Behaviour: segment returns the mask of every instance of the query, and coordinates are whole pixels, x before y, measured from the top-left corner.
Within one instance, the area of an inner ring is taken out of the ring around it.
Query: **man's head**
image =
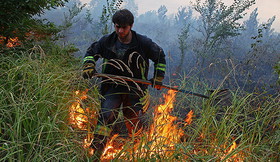
[[[133,25],[134,21],[134,17],[132,13],[129,10],[125,9],[121,9],[123,10],[118,10],[113,16],[112,21],[113,21],[116,33],[121,41],[122,42],[124,43],[132,41],[131,40],[131,29]]]
[[[122,9],[117,11],[115,11],[117,12],[113,15],[112,20],[114,24],[117,24],[121,26],[132,26],[134,22],[134,18],[133,14],[128,10],[126,9]]]

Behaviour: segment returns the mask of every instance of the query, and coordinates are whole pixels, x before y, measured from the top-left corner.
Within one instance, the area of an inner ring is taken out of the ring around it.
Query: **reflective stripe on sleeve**
[[[166,64],[163,64],[160,63],[156,64],[156,68],[154,69],[159,70],[160,70],[165,72],[166,68]]]
[[[83,62],[91,61],[95,62],[94,57],[92,56],[86,56],[85,58],[84,56]]]

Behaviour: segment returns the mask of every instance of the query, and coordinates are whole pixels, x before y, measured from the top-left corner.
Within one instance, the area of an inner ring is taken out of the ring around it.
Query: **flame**
[[[86,115],[89,111],[89,109],[87,107],[86,109],[82,108],[81,104],[82,100],[88,99],[87,98],[86,94],[88,90],[82,92],[78,91],[75,92],[75,96],[79,98],[71,105],[71,106],[69,110],[69,114],[70,118],[69,120],[70,124],[74,127],[76,127],[82,130],[86,130],[86,126],[88,121],[88,116]]]
[[[170,90],[163,96],[164,100],[164,103],[156,106],[153,115],[153,121],[149,128],[146,132],[142,132],[141,136],[148,137],[143,141],[131,141],[131,139],[120,138],[118,134],[113,135],[107,143],[101,159],[103,161],[108,161],[117,157],[127,161],[132,159],[126,159],[125,155],[131,154],[133,156],[141,157],[157,155],[158,156],[169,157],[174,153],[176,144],[181,143],[181,138],[187,133],[175,122],[179,119],[171,114],[174,108],[173,104],[175,101],[176,91]],[[83,140],[83,147],[88,150],[89,155],[93,155],[94,150],[89,147],[93,139],[93,132],[92,127],[97,123],[91,120],[96,119],[97,109],[89,108],[82,103],[88,99],[87,94],[88,90],[85,91],[75,91],[74,96],[75,100],[69,109],[69,121],[72,127],[86,131],[87,135]],[[230,147],[223,146],[221,147],[216,147],[214,143],[212,146],[207,145],[202,148],[198,147],[203,144],[203,142],[207,135],[202,132],[197,140],[200,144],[194,146],[192,153],[198,155],[202,153],[205,154],[209,154],[208,146],[216,148],[215,153],[219,159],[227,161],[243,161],[242,152],[234,153],[229,157],[228,157],[238,146],[235,140]],[[186,116],[184,120],[183,126],[190,125],[193,121],[194,113],[192,109]],[[133,143],[132,147],[127,147],[127,144],[130,144]],[[217,140],[209,138],[214,142]]]
[[[191,110],[187,115],[186,119],[183,121],[185,121],[185,125],[190,125],[192,121],[194,111],[193,113],[193,110]]]
[[[111,137],[111,138],[107,143],[105,149],[101,158],[103,160],[107,160],[112,159],[123,149],[123,145],[119,143],[121,142],[117,140],[117,139],[119,135],[117,134],[116,134]]]
[[[85,107],[85,104],[82,103],[85,102],[88,97],[87,95],[88,89],[84,90],[86,91],[79,91],[79,90],[74,92],[74,96],[73,96],[75,99],[71,106],[69,108],[69,124],[74,128],[78,128],[76,129],[82,130],[87,132],[86,136],[83,141],[83,147],[85,148],[89,148],[89,153],[90,152],[89,154],[92,154],[93,150],[91,149],[89,147],[93,138],[93,126],[96,124],[97,120],[94,120],[97,114],[97,112],[95,109],[91,108]]]
[[[33,40],[38,41],[43,40],[49,37],[51,37],[51,33],[46,33],[39,31],[30,31],[24,34],[24,40],[35,41]],[[22,40],[18,37],[8,38],[8,41],[7,39],[6,41],[7,37],[3,36],[0,36],[0,45],[4,45],[9,48],[19,46],[22,44],[23,44],[23,40]],[[17,35],[17,33],[18,32],[14,31],[14,35]]]
[[[181,138],[184,134],[184,132],[178,125],[173,123],[177,120],[177,117],[171,115],[172,109],[173,111],[174,106],[176,91],[169,90],[167,94],[164,94],[164,103],[156,107],[154,113],[154,118],[149,130],[141,134],[148,134],[148,141],[141,141],[144,143],[135,143],[133,149],[128,151],[132,151],[140,157],[147,156],[147,154],[153,155],[154,154],[165,156],[170,156],[174,152],[175,148],[175,144],[180,142]],[[116,136],[113,136],[109,143],[107,143],[104,153],[101,159],[106,160],[112,159],[116,155],[123,149],[123,147],[115,148],[113,142],[116,138]],[[150,145],[148,151],[145,146],[145,145]],[[121,157],[124,153],[119,156]]]
[[[228,154],[232,152],[237,146],[236,142],[234,141],[228,152]]]
[[[21,42],[20,42],[18,37],[13,37],[15,38],[9,38],[7,42],[6,47],[10,47],[9,48],[21,45]],[[0,44],[4,44],[5,41],[3,40],[6,40],[6,37],[0,36]]]
[[[227,144],[224,144],[220,147],[218,147],[215,143],[218,141],[214,138],[208,137],[206,137],[211,139],[211,140],[210,144],[204,146],[202,140],[206,138],[205,134],[201,133],[198,141],[200,141],[203,148],[199,147],[199,149],[195,148],[192,152],[196,155],[206,154],[207,155],[209,154],[209,150],[211,150],[211,154],[215,156],[216,156],[217,159],[220,159],[220,161],[233,162],[243,162],[244,160],[244,152],[242,151],[234,152],[238,145],[236,142],[237,141],[233,141],[229,148]],[[214,147],[214,152],[213,150]],[[230,155],[231,154],[233,155]]]
[[[149,133],[151,137],[149,141],[153,141],[152,148],[153,149],[157,150],[158,146],[160,146],[161,147],[160,152],[163,153],[168,150],[174,150],[174,147],[176,143],[180,142],[180,138],[184,135],[184,131],[175,124],[174,123],[177,119],[177,117],[171,115],[171,113],[174,107],[173,102],[175,102],[175,98],[176,92],[177,91],[169,90],[167,94],[164,94],[164,104],[160,105],[155,109],[154,116],[154,121]],[[161,146],[166,146],[164,147]]]
[[[239,162],[244,161],[243,152],[240,151],[234,154],[228,159],[225,161],[232,161]],[[229,151],[225,151],[225,155],[220,159],[223,159],[236,149],[238,146],[236,142],[234,140],[233,142],[229,149],[227,150]]]

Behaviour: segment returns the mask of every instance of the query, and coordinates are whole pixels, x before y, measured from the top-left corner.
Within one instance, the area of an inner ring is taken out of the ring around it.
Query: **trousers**
[[[141,97],[135,93],[128,91],[122,91],[118,88],[110,87],[104,94],[102,99],[101,100],[101,109],[98,121],[98,125],[102,125],[111,128],[116,120],[117,120],[119,112],[122,111],[124,119],[125,124],[128,131],[128,134],[131,135],[134,133],[138,132],[142,129],[143,125],[141,119],[141,118],[143,114],[143,109],[142,111],[143,106],[140,101]]]

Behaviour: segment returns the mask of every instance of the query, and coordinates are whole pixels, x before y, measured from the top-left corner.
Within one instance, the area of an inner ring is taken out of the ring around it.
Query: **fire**
[[[87,134],[83,141],[83,147],[85,148],[89,148],[90,145],[93,138],[93,133],[92,129],[95,124],[96,124],[97,120],[94,120],[96,116],[97,112],[94,108],[91,108],[91,109],[85,106],[86,105],[82,103],[87,101],[85,100],[88,99],[87,93],[88,91],[88,89],[84,90],[86,91],[75,91],[74,96],[73,96],[75,99],[69,109],[69,122],[72,127],[80,130],[87,131]],[[93,151],[91,150],[90,150],[91,152]]]
[[[17,46],[21,45],[21,42],[20,42],[18,37],[13,37],[15,38],[9,38],[7,42],[6,47],[10,47],[8,48]],[[4,44],[4,43],[6,39],[6,37],[0,36],[0,44]]]
[[[234,141],[228,152],[228,154],[232,152],[237,146],[236,142]]]
[[[173,103],[175,102],[175,98],[176,92],[171,90],[169,90],[167,94],[164,94],[164,103],[156,107],[154,113],[154,119],[152,124],[148,132],[144,132],[141,134],[148,134],[148,140],[141,143],[135,143],[133,149],[128,151],[132,151],[140,157],[147,156],[148,154],[151,156],[155,154],[163,156],[170,156],[174,152],[175,148],[175,144],[180,142],[181,138],[184,134],[184,132],[178,125],[173,123],[177,120],[177,117],[170,115],[174,107]],[[115,148],[113,142],[111,142],[115,140],[116,136],[114,136],[107,145],[103,155],[102,160],[111,159],[123,149],[122,147]],[[148,151],[145,146],[149,145]],[[188,115],[191,121],[191,114]]]
[[[16,36],[12,38],[8,38],[4,36],[0,36],[0,45],[4,45],[9,48],[19,46],[23,44],[24,40],[33,41],[37,41],[44,40],[49,37],[51,37],[51,34],[49,33],[45,33],[40,31],[36,31],[30,31],[24,34],[23,38],[16,37]],[[13,32],[14,35],[18,35],[16,31]]]
[[[192,121],[194,111],[193,113],[193,110],[191,110],[187,115],[186,119],[184,121],[186,122],[185,125],[190,125]]]
[[[160,105],[155,109],[154,116],[154,121],[153,125],[152,125],[149,133],[151,137],[150,140],[153,141],[152,149],[158,150],[156,148],[161,147],[160,153],[164,153],[168,150],[174,150],[174,147],[176,143],[180,142],[180,138],[184,135],[184,131],[175,124],[174,123],[177,119],[177,117],[171,115],[171,113],[174,107],[173,102],[174,104],[176,92],[171,90],[169,90],[167,94],[164,95],[164,104]]]
[[[88,90],[82,92],[78,91],[75,92],[75,96],[79,98],[72,104],[72,105],[69,110],[69,114],[70,118],[69,120],[70,124],[74,127],[76,127],[82,130],[86,130],[87,122],[88,122],[88,118],[87,113],[89,112],[88,108],[84,109],[81,105],[82,100],[88,99],[87,98],[86,94]]]
[[[228,159],[225,161],[236,161],[234,162],[244,161],[243,154],[240,150],[239,152],[234,154]],[[224,157],[220,158],[223,159],[234,151],[237,147],[238,146],[236,142],[234,140],[233,142],[229,149],[227,150],[229,151],[225,151],[225,153]]]
[[[118,134],[114,134],[116,135],[113,135],[109,141],[107,142],[106,147],[103,154],[101,159],[103,160],[107,160],[112,159],[123,149],[123,145],[120,144],[120,140],[118,139],[116,138],[118,138]]]
[[[175,145],[181,143],[182,143],[182,137],[187,134],[182,127],[182,126],[186,127],[193,122],[194,113],[192,109],[187,115],[182,125],[177,124],[178,118],[171,114],[174,108],[174,105],[176,93],[175,91],[169,90],[167,94],[164,94],[164,103],[155,107],[153,115],[153,121],[149,128],[146,132],[141,133],[139,138],[146,139],[142,141],[132,141],[128,139],[122,138],[117,134],[113,135],[107,143],[103,154],[101,158],[102,161],[107,161],[115,158],[116,157],[126,160],[132,160],[125,157],[132,155],[140,158],[148,156],[155,156],[170,157],[175,151]],[[87,91],[76,91],[74,95],[75,100],[69,109],[69,121],[72,127],[85,131],[87,134],[83,142],[83,147],[88,150],[89,154],[92,155],[94,150],[89,147],[93,139],[93,131],[92,129],[96,123],[96,115],[97,113],[96,108],[90,108],[84,104],[88,98]],[[234,141],[230,147],[226,147],[226,145],[222,145],[222,147],[218,147],[210,144],[203,146],[203,139],[209,138],[202,132],[195,143],[200,143],[197,145],[193,144],[194,148],[191,152],[196,155],[205,154],[209,154],[208,147],[216,148],[214,152],[218,159],[228,161],[242,161],[243,159],[242,152],[235,153],[238,144]],[[214,144],[216,140],[210,138]],[[199,147],[201,144],[202,148]]]

